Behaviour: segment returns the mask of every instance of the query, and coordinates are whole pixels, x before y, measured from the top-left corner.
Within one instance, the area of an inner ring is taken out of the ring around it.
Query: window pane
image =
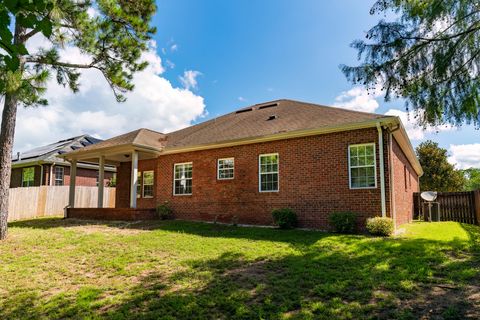
[[[374,147],[373,145],[369,145],[367,146],[366,147],[366,155],[372,156],[374,153]]]

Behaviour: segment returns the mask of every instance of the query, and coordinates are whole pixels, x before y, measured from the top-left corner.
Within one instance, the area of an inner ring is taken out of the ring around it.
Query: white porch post
[[[101,156],[99,160],[99,172],[98,191],[98,208],[103,208],[104,190],[104,172],[105,160],[105,156]]]
[[[130,202],[130,207],[132,208],[136,208],[137,204],[137,195],[138,175],[138,151],[133,151],[131,157],[132,157],[131,178]]]
[[[70,208],[74,208],[75,204],[75,194],[76,178],[77,164],[77,160],[73,160],[71,161],[70,174],[70,178],[69,197],[69,204]]]

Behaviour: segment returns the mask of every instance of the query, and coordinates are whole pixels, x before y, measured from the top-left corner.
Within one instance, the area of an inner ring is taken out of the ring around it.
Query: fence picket
[[[465,223],[475,224],[480,223],[477,219],[477,214],[480,215],[480,214],[475,211],[480,209],[476,209],[475,196],[475,192],[471,191],[472,192],[439,192],[436,201],[440,203],[440,208],[442,217],[441,221],[455,221]],[[414,216],[418,216],[423,214],[427,214],[429,213],[424,211],[427,210],[428,206],[424,205],[419,193],[414,193],[414,203],[418,203],[418,205],[414,207]]]
[[[54,216],[63,215],[65,206],[68,204],[69,190],[69,186],[42,186],[40,187],[12,188],[9,192],[9,212],[8,221],[37,218],[44,216]],[[98,191],[98,187],[90,187],[78,186],[76,189],[75,206],[83,208],[93,208],[97,207]],[[104,207],[115,207],[115,188],[106,187],[104,190]]]

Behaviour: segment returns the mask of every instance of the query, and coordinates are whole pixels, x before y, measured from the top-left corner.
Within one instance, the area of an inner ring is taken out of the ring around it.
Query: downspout
[[[50,167],[49,185],[52,186],[53,186],[53,171],[54,167],[56,164],[57,163],[53,162]]]
[[[385,174],[384,157],[383,136],[383,131],[381,126],[380,123],[377,123],[378,137],[379,148],[380,170],[380,177],[381,199],[381,205],[382,217],[386,217],[386,202],[385,181]]]
[[[40,181],[39,186],[42,186],[42,183],[44,179],[43,173],[44,174],[43,164],[41,163],[36,164],[39,166],[40,166]]]
[[[396,229],[397,226],[396,221],[396,209],[395,200],[394,179],[393,146],[393,132],[397,131],[397,130],[401,127],[397,126],[394,128],[389,130],[389,165],[390,171],[389,169],[390,180],[389,178],[390,184],[390,199],[392,216],[394,224],[394,229],[396,233]]]

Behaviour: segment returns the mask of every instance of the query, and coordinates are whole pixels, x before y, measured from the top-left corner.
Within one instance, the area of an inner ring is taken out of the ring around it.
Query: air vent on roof
[[[267,119],[267,121],[269,121],[273,120],[278,119],[278,116],[276,115],[270,115]]]
[[[92,144],[88,141],[82,141],[80,142],[83,146],[87,146]]]
[[[273,104],[268,104],[259,106],[258,109],[259,110],[273,107],[277,107],[278,105],[278,103],[271,103]]]
[[[80,149],[82,147],[75,146],[71,146],[71,149],[76,150]]]
[[[254,109],[252,108],[245,108],[247,109],[243,109],[236,111],[236,114],[247,112],[251,111]]]

